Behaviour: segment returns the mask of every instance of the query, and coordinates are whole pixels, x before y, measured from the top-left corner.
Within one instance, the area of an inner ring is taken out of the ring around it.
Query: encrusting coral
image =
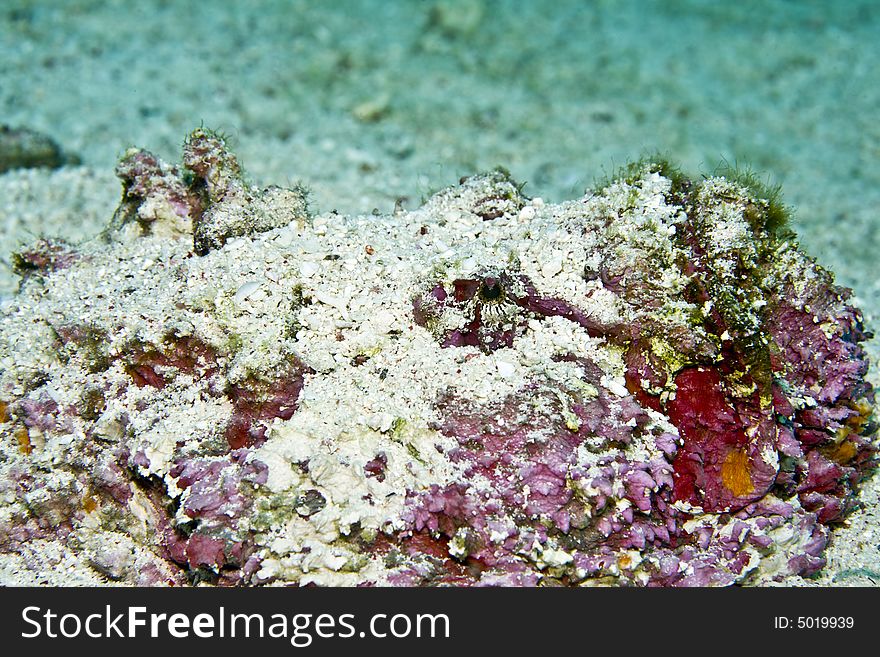
[[[76,248],[43,240],[15,257],[22,287],[0,317],[0,492],[0,551],[22,554],[31,568],[52,569],[28,543],[65,542],[75,566],[124,583],[455,585],[623,584],[674,586],[755,583],[819,571],[832,526],[854,508],[858,483],[877,465],[862,319],[843,290],[778,227],[778,207],[734,179],[689,180],[660,163],[639,162],[620,178],[579,199],[554,205],[530,198],[502,170],[461,180],[413,211],[386,216],[312,215],[303,190],[250,187],[221,136],[200,128],[185,142],[182,168],[168,165],[144,150],[128,150],[116,170],[123,183],[123,201],[102,237]]]

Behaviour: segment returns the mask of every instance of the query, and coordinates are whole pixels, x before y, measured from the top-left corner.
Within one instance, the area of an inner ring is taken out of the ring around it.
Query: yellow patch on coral
[[[850,417],[845,423],[851,430],[851,432],[860,434],[869,422],[873,414],[873,407],[865,400],[861,400],[856,402],[852,402],[850,405],[853,410],[857,411],[858,415]]]
[[[98,503],[97,499],[86,492],[83,496],[82,502],[82,506],[86,513],[91,513],[97,509]]]
[[[31,443],[28,431],[26,427],[18,427],[14,432],[14,436],[18,444],[19,451],[23,454],[28,455],[33,451],[33,447]]]
[[[847,464],[858,452],[857,444],[850,439],[851,436],[860,436],[873,416],[873,406],[864,400],[849,403],[850,407],[858,413],[850,417],[836,432],[834,444],[822,450],[823,454],[839,464]]]
[[[739,497],[748,495],[754,492],[754,486],[751,478],[748,453],[744,450],[740,449],[733,449],[728,454],[721,468],[722,483],[734,496]]]
[[[840,464],[846,464],[856,456],[858,450],[856,445],[851,441],[845,440],[834,447],[827,455],[834,461]]]

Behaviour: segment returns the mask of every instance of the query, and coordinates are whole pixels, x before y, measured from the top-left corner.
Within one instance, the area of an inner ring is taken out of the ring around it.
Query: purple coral
[[[122,548],[89,557],[98,571],[118,581],[235,584],[273,581],[411,585],[633,584],[651,586],[722,585],[817,573],[832,526],[856,506],[859,481],[876,465],[872,391],[861,344],[868,336],[844,289],[767,226],[766,207],[747,190],[717,178],[693,184],[665,179],[654,169],[583,199],[559,206],[527,205],[517,186],[501,173],[472,178],[433,197],[420,211],[384,218],[309,217],[299,191],[249,188],[221,136],[197,129],[185,145],[183,168],[170,167],[145,151],[130,151],[117,168],[125,191],[108,243],[73,253],[46,243],[22,260],[50,286],[23,285],[27,300],[9,321],[11,345],[25,344],[35,323],[34,351],[2,378],[1,421],[12,437],[1,464],[10,511],[5,515],[0,549],[16,551],[29,540],[80,538],[94,527],[127,537],[140,551],[135,563]],[[231,291],[251,277],[260,280],[260,294],[239,305]],[[150,308],[133,294],[139,281],[168,307]],[[127,272],[92,291],[90,277],[116,267]],[[71,303],[89,308],[82,316],[70,317]],[[551,251],[563,266],[542,267]]]
[[[205,568],[216,573],[222,572],[223,580],[228,583],[236,583],[252,575],[256,562],[252,557],[253,547],[252,538],[247,528],[239,526],[240,520],[247,517],[252,508],[253,500],[247,493],[246,486],[256,486],[266,483],[266,465],[250,458],[251,452],[247,450],[236,450],[226,457],[181,459],[171,468],[170,475],[183,492],[180,499],[180,512],[193,523],[190,528],[181,523],[176,527],[167,526],[165,541],[171,559],[191,569]]]
[[[461,446],[449,458],[466,464],[462,483],[413,495],[409,520],[413,535],[426,531],[452,541],[464,536],[464,544],[449,552],[481,564],[473,583],[485,576],[502,579],[530,560],[568,582],[609,575],[648,584],[699,585],[731,583],[746,574],[753,554],[773,549],[772,530],[784,524],[794,525],[802,540],[789,554],[788,573],[810,575],[822,567],[827,525],[854,508],[857,483],[876,462],[871,413],[874,392],[864,379],[868,363],[859,342],[866,338],[858,311],[844,304],[849,292],[834,286],[821,270],[809,286],[786,285],[770,292],[769,311],[755,321],[735,304],[752,303],[755,287],[767,291],[760,281],[729,291],[711,270],[700,227],[695,222],[680,230],[679,244],[691,260],[682,259],[683,273],[692,279],[687,295],[711,309],[695,328],[714,336],[721,348],[708,360],[693,336],[677,334],[680,363],[671,369],[652,348],[653,320],[627,327],[601,326],[564,301],[540,296],[529,281],[521,278],[514,294],[503,287],[511,321],[501,327],[484,321],[485,292],[512,280],[509,275],[454,281],[451,290],[436,284],[412,304],[416,323],[432,329],[449,306],[464,310],[468,323],[439,336],[443,347],[477,346],[486,352],[512,346],[527,317],[561,316],[625,348],[627,397],[612,400],[602,391],[595,400],[580,399],[576,391],[565,391],[579,420],[577,427],[559,421],[560,414],[537,415],[534,407],[553,408],[556,398],[537,402],[539,385],[489,407],[474,408],[462,400],[441,400],[438,406],[447,419],[440,430],[456,438]],[[575,453],[597,444],[626,446],[649,425],[644,409],[660,412],[677,430],[680,438],[661,432],[652,439],[662,456],[649,461],[632,460],[623,449],[598,458],[585,470]],[[625,273],[602,282],[613,292],[626,295]],[[758,249],[780,244],[768,233],[757,233]],[[550,550],[553,564],[543,566],[540,552]],[[529,438],[529,427],[542,427],[541,439]],[[601,386],[584,364],[584,379]],[[639,564],[631,563],[630,549],[640,552]],[[760,280],[762,272],[756,268],[744,275]],[[492,526],[508,528],[502,536]]]
[[[449,291],[440,283],[434,284],[429,291],[413,300],[413,318],[419,326],[430,327],[437,323],[447,308],[463,311],[468,319],[465,324],[442,333],[438,339],[443,347],[476,346],[486,353],[512,346],[515,338],[522,333],[525,325],[530,318],[562,317],[583,327],[593,336],[619,332],[619,327],[606,326],[564,300],[541,295],[526,276],[505,272],[491,274],[478,279],[455,279]]]

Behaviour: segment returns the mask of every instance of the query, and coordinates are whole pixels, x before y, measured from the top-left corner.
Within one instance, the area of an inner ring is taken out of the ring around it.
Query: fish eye
[[[489,302],[498,301],[503,295],[503,291],[502,287],[497,279],[493,277],[488,277],[484,279],[479,291],[479,298],[485,302]]]

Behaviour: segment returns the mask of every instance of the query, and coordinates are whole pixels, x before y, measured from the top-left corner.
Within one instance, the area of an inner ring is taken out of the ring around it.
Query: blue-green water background
[[[55,172],[9,172],[0,176],[0,240],[5,252],[46,232],[75,240],[99,233],[120,198],[112,167],[125,148],[135,144],[177,162],[183,137],[200,122],[227,132],[252,181],[266,184],[307,183],[318,211],[387,212],[398,202],[411,209],[425,196],[467,174],[502,164],[527,185],[524,192],[553,201],[575,198],[622,163],[658,150],[695,175],[711,175],[721,162],[750,166],[783,187],[785,200],[797,210],[793,223],[804,247],[854,290],[870,327],[880,325],[880,119],[880,3],[876,0],[745,0],[722,2],[691,0],[525,1],[501,0],[197,2],[166,0],[4,0],[0,5],[0,122],[46,132],[83,160],[81,167]],[[876,483],[866,484],[865,511],[834,536],[827,582],[869,584],[880,560],[876,545],[880,494]],[[16,280],[0,255],[0,296],[13,292]],[[880,356],[875,340],[867,347],[875,363]]]
[[[511,0],[307,2],[42,1],[6,0],[0,9],[0,114],[3,122],[47,131],[96,171],[109,172],[122,149],[135,143],[176,161],[182,136],[200,122],[228,131],[252,179],[265,184],[303,180],[312,187],[318,209],[352,212],[388,211],[399,197],[411,208],[430,192],[475,171],[503,165],[527,185],[525,192],[553,200],[575,197],[615,167],[646,152],[662,151],[693,174],[712,174],[720,162],[747,163],[783,186],[786,200],[797,209],[795,225],[806,247],[853,285],[872,314],[878,298],[874,260],[880,241],[880,113],[880,4],[874,0],[714,2],[691,0],[574,1],[516,2]]]

